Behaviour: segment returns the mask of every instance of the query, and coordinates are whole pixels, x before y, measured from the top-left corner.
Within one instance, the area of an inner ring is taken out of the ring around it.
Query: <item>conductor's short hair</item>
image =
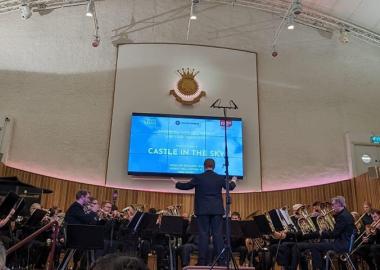
[[[215,167],[215,161],[212,159],[206,159],[204,162],[204,167],[206,168],[210,168],[214,169]]]

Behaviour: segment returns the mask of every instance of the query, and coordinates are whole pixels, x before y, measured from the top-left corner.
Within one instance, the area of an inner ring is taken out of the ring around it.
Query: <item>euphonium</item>
[[[306,209],[304,208],[302,209],[300,209],[299,212],[302,217],[297,220],[298,224],[301,229],[302,233],[305,234],[313,232],[316,232],[317,230]]]
[[[170,205],[172,206],[168,206],[167,209],[169,213],[169,215],[175,216],[179,216],[181,215],[180,211],[181,205]]]
[[[317,218],[317,222],[319,227],[322,231],[329,230],[331,230],[331,232],[334,228],[334,223],[332,220],[334,219],[331,217],[331,213],[335,210],[332,209],[328,211],[327,211],[323,209],[322,208],[321,213]]]

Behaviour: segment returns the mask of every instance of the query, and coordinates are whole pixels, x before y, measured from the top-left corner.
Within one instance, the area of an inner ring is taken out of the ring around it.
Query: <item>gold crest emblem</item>
[[[190,70],[188,67],[186,70],[183,67],[181,70],[177,70],[177,72],[182,78],[177,82],[177,89],[173,90],[169,90],[171,95],[175,96],[176,100],[181,103],[186,105],[190,105],[199,102],[200,98],[206,95],[205,91],[200,91],[198,83],[195,79],[195,77],[199,72],[198,70],[196,73],[194,69]]]

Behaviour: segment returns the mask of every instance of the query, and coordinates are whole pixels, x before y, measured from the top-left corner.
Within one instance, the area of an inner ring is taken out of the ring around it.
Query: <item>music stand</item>
[[[245,238],[249,238],[254,239],[260,238],[264,235],[270,234],[271,230],[269,224],[264,215],[260,215],[262,216],[253,217],[257,220],[253,220],[243,221],[241,223],[242,230]],[[267,247],[263,247],[261,251],[261,253],[259,249],[258,251],[258,255],[260,258],[262,269],[267,269],[266,264],[264,259],[265,253],[269,251]],[[249,262],[249,266],[253,266],[254,255],[252,251],[252,253]]]
[[[173,252],[173,247],[172,243],[175,242],[176,237],[183,235],[183,218],[179,216],[162,216],[161,221],[161,223],[159,229],[159,233],[163,233],[164,234],[168,237],[169,241],[169,253],[170,269],[172,270],[176,269],[176,263],[174,259]],[[172,236],[174,236],[173,240]]]
[[[254,219],[261,234],[262,235],[270,235],[272,232],[272,230],[270,226],[269,222],[266,217],[265,215],[257,215],[259,216],[255,216]]]
[[[139,225],[141,221],[142,215],[145,213],[138,211],[136,211],[131,221],[128,223],[127,228],[129,230],[133,232],[134,233],[136,233],[137,228]]]
[[[228,121],[227,112],[228,109],[235,110],[239,109],[233,100],[230,100],[228,106],[221,105],[221,99],[217,99],[210,107],[216,109],[223,109],[224,133],[224,146],[225,175],[226,204],[226,215],[228,216],[230,213],[231,200],[230,189],[229,160],[228,155],[227,130],[227,119]],[[231,241],[230,237],[231,233],[230,228],[230,220],[227,218],[225,223],[226,225],[225,233],[226,237],[226,244],[222,251],[218,254],[209,270],[213,269],[217,262],[223,256],[224,252],[226,256],[225,258],[227,267],[229,270],[229,265],[231,258],[235,270],[239,269],[237,264],[233,256],[231,248]]]
[[[231,233],[230,237],[237,238],[243,237],[242,226],[241,228],[242,224],[241,221],[235,220],[231,220],[231,218],[229,218],[230,220],[230,227]],[[226,222],[224,222],[223,227],[223,231],[224,229],[223,235],[225,235],[226,225],[225,227]]]
[[[94,254],[94,250],[104,248],[104,234],[105,236],[104,226],[91,225],[75,224],[68,224],[66,227],[66,248],[68,249],[62,262],[57,269],[60,270],[67,269],[68,264],[74,255],[77,249],[84,250],[86,251],[87,261],[87,270],[90,266],[90,256],[91,258],[91,262],[95,261]]]
[[[159,232],[161,233],[173,235],[182,235],[183,233],[183,218],[179,216],[162,216],[161,221],[160,227],[159,228]]]
[[[38,225],[46,215],[47,213],[48,212],[41,209],[36,209],[27,221],[26,224],[28,226],[32,227]]]
[[[158,215],[157,214],[147,213],[142,213],[142,215],[138,222],[134,228],[135,231],[140,233],[151,234],[157,229],[157,225],[156,227]]]
[[[241,221],[241,229],[245,238],[259,238],[263,235],[260,231],[259,227],[256,221],[254,220],[249,220],[245,221]]]

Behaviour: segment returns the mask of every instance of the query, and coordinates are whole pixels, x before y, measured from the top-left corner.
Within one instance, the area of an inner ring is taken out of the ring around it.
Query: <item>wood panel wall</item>
[[[301,203],[310,204],[316,200],[323,201],[329,201],[333,196],[341,195],[345,197],[349,209],[361,212],[362,203],[366,200],[371,201],[376,208],[380,208],[380,179],[374,180],[369,180],[367,173],[354,179],[323,185],[296,189],[266,192],[256,192],[240,194],[232,194],[232,211],[239,211],[243,218],[256,210],[264,211],[288,205],[290,207],[296,203]],[[13,168],[0,164],[0,176],[18,176],[20,180],[33,185],[50,189],[55,192],[52,194],[45,194],[42,198],[42,203],[43,207],[48,208],[54,205],[66,210],[70,204],[75,200],[75,194],[78,190],[83,189],[90,191],[92,195],[100,201],[111,200],[113,188],[105,187],[73,182],[32,173]],[[182,205],[182,212],[192,213],[193,207],[193,195],[189,194],[178,194],[140,191],[121,189],[117,189],[119,194],[117,202],[118,207],[122,208],[130,204],[141,204],[145,205],[145,209],[152,207],[162,209],[170,205],[178,204]]]

